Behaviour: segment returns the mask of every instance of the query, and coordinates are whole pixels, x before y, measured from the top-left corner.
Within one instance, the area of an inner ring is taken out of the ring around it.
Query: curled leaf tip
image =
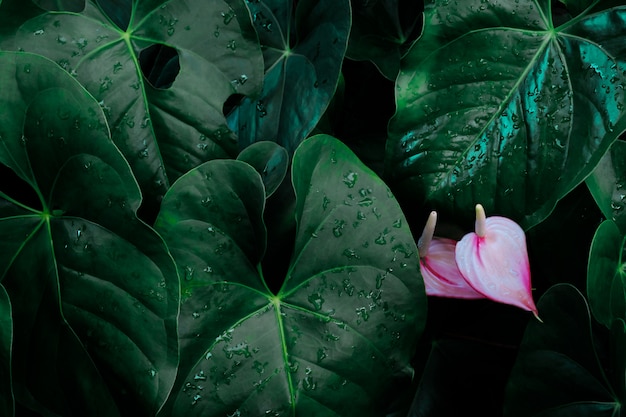
[[[476,213],[475,232],[478,237],[484,237],[486,233],[486,216],[484,208],[481,204],[477,204],[475,209]]]
[[[428,253],[428,250],[433,237],[436,225],[437,219],[437,215],[436,211],[431,211],[428,218],[422,234],[418,241],[418,251],[421,258],[425,258]]]

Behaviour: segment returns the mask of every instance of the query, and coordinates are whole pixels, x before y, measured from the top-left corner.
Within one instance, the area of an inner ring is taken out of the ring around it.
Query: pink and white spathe
[[[455,257],[455,250],[457,242],[451,239],[435,237],[433,235],[437,219],[437,215],[435,211],[431,212],[421,238],[418,243],[418,248],[420,256],[420,268],[425,285],[427,295],[435,296],[470,299],[484,298],[484,296],[476,291],[468,284],[459,270]]]
[[[486,218],[484,209],[480,204],[476,206],[476,217],[475,232],[466,234],[459,242],[433,237],[434,228],[436,221],[436,214],[431,213],[419,244],[421,260],[420,264],[427,295],[457,298],[487,298],[500,303],[509,304],[532,312],[538,319],[537,310],[533,300],[530,279],[530,269],[524,233],[520,226],[508,218],[496,216]]]

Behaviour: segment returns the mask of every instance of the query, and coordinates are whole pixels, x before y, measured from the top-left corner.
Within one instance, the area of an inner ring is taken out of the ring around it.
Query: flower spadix
[[[479,203],[476,207],[476,217],[475,232],[466,234],[457,244],[455,251],[456,264],[468,284],[478,292],[491,300],[519,307],[532,312],[537,316],[537,309],[533,300],[530,281],[530,269],[524,233],[520,226],[508,218],[496,216],[486,217],[484,209]]]
[[[476,291],[468,284],[459,270],[455,258],[456,241],[444,238],[434,237],[434,232],[437,219],[437,213],[433,211],[430,214],[422,235],[418,242],[418,246],[420,257],[420,268],[425,286],[426,294],[432,296],[472,299],[484,298],[484,296]]]

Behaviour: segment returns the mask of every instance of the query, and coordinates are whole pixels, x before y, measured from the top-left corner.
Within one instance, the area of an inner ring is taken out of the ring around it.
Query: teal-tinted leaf
[[[535,320],[529,323],[521,345],[519,353],[508,384],[504,415],[508,417],[551,416],[613,416],[619,413],[620,404],[608,385],[599,362],[593,341],[589,311],[582,294],[570,284],[559,284],[549,289],[539,302],[538,307],[543,323]]]
[[[390,80],[395,80],[399,72],[401,58],[409,49],[411,41],[417,37],[422,20],[422,3],[411,0],[377,0],[375,1],[353,2],[353,21],[346,56],[356,60],[371,60],[383,75]]]
[[[13,321],[10,301],[5,289],[0,284],[0,411],[2,415],[10,417],[14,415],[14,402],[11,375],[11,361],[13,341]]]
[[[154,415],[168,397],[175,375],[178,358],[177,351],[178,276],[173,261],[161,239],[135,216],[142,197],[127,162],[111,140],[105,117],[98,103],[70,76],[51,61],[37,55],[2,52],[0,56],[0,83],[3,87],[0,103],[0,162],[12,171],[11,181],[19,179],[36,197],[36,201],[21,200],[24,193],[9,195],[5,191],[10,181],[0,183],[0,234],[2,238],[0,258],[0,278],[11,300],[14,321],[13,378],[17,400],[43,412],[67,416],[135,414]]]
[[[238,132],[241,149],[254,142],[267,140],[277,142],[292,154],[298,145],[315,127],[332,98],[336,88],[347,44],[350,27],[350,4],[348,0],[307,0],[296,2],[277,0],[262,0],[248,3],[260,41],[264,49],[265,71],[265,81],[262,93],[256,97],[243,100],[229,116],[229,125]]]
[[[259,263],[265,236],[262,227],[264,192],[261,178],[251,166],[239,161],[210,161],[180,178],[166,195],[156,223],[187,279],[182,280],[183,301],[180,314],[181,362],[177,384],[168,408],[173,416],[272,415],[297,415],[378,416],[392,377],[407,370],[415,342],[424,324],[425,298],[419,271],[417,250],[401,210],[386,186],[340,142],[328,136],[317,136],[303,142],[294,155],[292,176],[297,197],[296,217],[298,225],[294,250],[287,275],[278,294],[268,291]]]
[[[624,188],[626,185],[626,143],[622,141],[615,141],[602,158],[590,176],[586,178],[586,183],[601,211],[607,219],[615,221],[622,231],[626,232],[626,191]]]
[[[269,197],[281,184],[287,173],[289,162],[289,156],[285,148],[282,147],[274,142],[262,141],[250,145],[239,154],[238,159],[248,163],[254,167],[261,176],[265,187],[266,196]]]
[[[528,228],[546,217],[558,200],[584,179],[625,126],[623,115],[624,104],[626,26],[620,17],[626,12],[625,6],[583,13],[555,28],[552,22],[550,1],[489,2],[478,1],[450,2],[432,1],[426,6],[424,32],[407,55],[397,82],[397,111],[390,123],[387,150],[387,174],[402,193],[452,214],[468,223],[472,221],[474,204],[482,203],[488,212],[503,214]]]
[[[146,198],[146,203],[154,208],[172,181],[191,168],[209,159],[237,155],[236,137],[228,130],[222,110],[225,101],[233,93],[249,94],[259,87],[262,77],[262,57],[247,10],[240,0],[204,2],[200,0],[138,1],[132,3],[132,18],[126,30],[113,23],[123,17],[109,18],[93,0],[87,3],[84,13],[62,12],[46,13],[29,20],[21,26],[15,40],[15,48],[44,55],[75,76],[101,105],[111,129],[112,138],[129,162]],[[170,63],[180,65],[180,72],[170,74],[171,88],[156,88],[149,82],[151,73],[163,71],[159,64],[141,58],[143,53],[149,53],[156,46],[168,46],[174,55]],[[121,6],[108,4],[105,10],[112,13]]]
[[[625,238],[613,221],[608,220],[599,225],[593,240],[589,257],[587,284],[587,292],[592,313],[599,322],[610,328],[616,318],[626,319],[626,286],[624,281],[626,276],[624,269]]]

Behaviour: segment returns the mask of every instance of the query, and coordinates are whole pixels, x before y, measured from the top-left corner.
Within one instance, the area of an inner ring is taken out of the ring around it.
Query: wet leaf
[[[614,319],[626,319],[626,272],[624,268],[625,238],[614,221],[607,220],[598,227],[592,242],[588,265],[587,292],[592,313],[595,319],[610,329]]]
[[[229,116],[229,124],[239,135],[239,144],[242,149],[254,142],[267,140],[277,142],[292,154],[300,142],[310,134],[324,113],[334,94],[338,81],[350,31],[350,2],[346,0],[307,0],[296,2],[287,2],[280,0],[262,0],[248,3],[263,50],[265,65],[265,78],[263,90],[259,96],[244,99]]]
[[[13,381],[16,399],[46,415],[80,416],[91,415],[153,415],[161,407],[172,386],[178,361],[177,348],[178,277],[173,261],[161,239],[135,216],[142,197],[127,162],[111,140],[105,117],[98,103],[70,76],[51,61],[33,54],[1,52],[0,83],[3,87],[0,105],[0,161],[10,179],[20,178],[25,187],[19,194],[6,193],[9,182],[0,183],[0,277],[10,299],[13,313]],[[28,190],[35,196],[33,201],[22,199]]]
[[[613,141],[625,127],[624,106],[626,25],[621,17],[626,11],[625,6],[611,6],[610,2],[593,2],[593,7],[555,27],[552,21],[552,8],[548,1],[486,2],[476,0],[455,2],[430,1],[426,6],[424,32],[405,58],[396,85],[397,112],[390,122],[387,155],[386,174],[400,193],[469,224],[474,203],[482,203],[487,211],[513,219],[526,229],[538,223],[550,213],[557,201],[568,193],[590,173]]]
[[[626,184],[626,166],[623,161],[626,161],[626,143],[620,140],[614,142],[602,158],[590,176],[586,178],[586,183],[598,206],[607,219],[615,221],[622,231],[626,232],[626,191],[624,187]]]
[[[235,157],[237,153],[236,136],[228,129],[222,109],[227,98],[233,93],[248,94],[259,89],[262,77],[262,58],[251,21],[243,1],[213,1],[208,4],[200,0],[176,0],[165,2],[135,1],[126,23],[123,15],[110,17],[105,13],[123,10],[115,7],[101,8],[92,0],[86,3],[84,13],[54,12],[44,13],[25,22],[16,34],[13,48],[41,54],[51,59],[77,79],[99,102],[110,126],[112,138],[129,162],[148,204],[153,210],[173,180],[199,163],[215,158]],[[180,70],[168,75],[169,81],[163,86],[150,83],[152,67],[142,54],[153,52],[155,47],[167,46],[174,55],[170,59],[172,65],[179,65]]]
[[[508,417],[523,416],[613,416],[619,413],[620,404],[604,375],[593,340],[589,310],[581,293],[569,284],[559,284],[547,291],[537,305],[544,323],[532,319],[529,323],[507,387],[504,415]]]
[[[181,364],[174,394],[163,414],[176,416],[269,415],[299,415],[378,416],[386,400],[384,391],[393,377],[409,370],[409,361],[425,320],[425,296],[420,276],[417,249],[400,208],[386,186],[340,142],[328,136],[319,135],[305,141],[295,152],[292,171],[294,188],[297,196],[296,217],[298,224],[294,247],[289,268],[281,289],[275,295],[266,287],[263,272],[259,266],[265,244],[263,219],[264,190],[260,176],[251,166],[239,161],[209,161],[180,178],[166,195],[157,223],[185,277],[182,281],[183,300],[180,313]]]

